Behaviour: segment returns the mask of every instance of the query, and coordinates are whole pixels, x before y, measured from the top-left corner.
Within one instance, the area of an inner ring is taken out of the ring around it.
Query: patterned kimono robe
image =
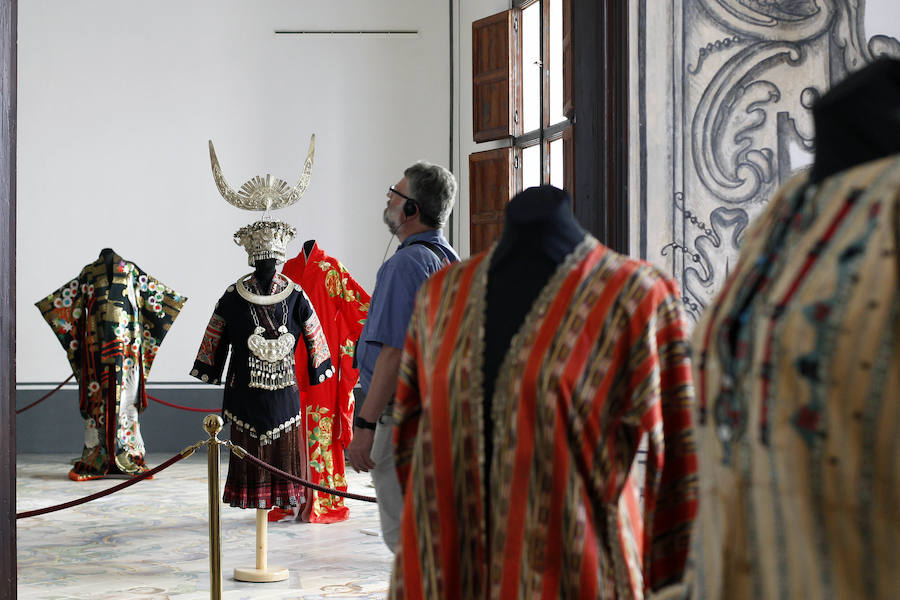
[[[900,283],[900,154],[840,172],[811,188],[804,173],[784,185],[748,232],[739,261],[715,302],[706,310],[693,335],[700,421],[698,432],[701,492],[698,543],[693,551],[699,598],[896,598],[900,590],[900,562],[896,556],[900,533]]]
[[[538,297],[503,361],[492,401],[494,450],[491,465],[484,462],[482,383],[486,296],[491,250],[437,273],[419,290],[404,352],[396,406],[395,450],[398,474],[406,490],[400,540],[391,581],[391,598],[636,598],[681,579],[696,505],[696,477],[691,420],[692,386],[685,327],[675,284],[649,265],[614,253],[588,236],[557,270]],[[640,444],[647,448],[646,466],[639,468],[635,459]],[[487,468],[490,489],[482,489]]]
[[[86,266],[77,277],[36,304],[64,348],[79,385],[79,407],[86,426],[82,457],[71,470],[74,476],[93,477],[106,475],[110,470],[135,473],[147,470],[144,459],[145,449],[139,428],[138,414],[146,408],[145,382],[161,343],[187,299],[145,273],[137,265],[112,254],[112,281],[108,278],[106,264],[102,258]]]
[[[335,364],[336,376],[316,386],[311,386],[305,377],[300,376],[301,365],[305,365],[308,359],[308,351],[304,345],[297,345],[296,360],[302,412],[305,416],[310,482],[346,492],[344,451],[352,439],[354,409],[352,390],[359,378],[358,370],[352,367],[355,347],[366,319],[370,296],[350,275],[338,260],[327,255],[313,242],[306,242],[304,250],[297,257],[286,262],[281,271],[306,291],[320,320],[331,355]],[[308,497],[301,518],[310,522],[328,523],[349,519],[349,508],[345,506],[343,498],[305,488]]]

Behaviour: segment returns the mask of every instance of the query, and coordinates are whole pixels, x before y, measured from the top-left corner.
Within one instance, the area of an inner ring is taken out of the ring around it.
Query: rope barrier
[[[174,408],[187,411],[199,412],[208,413],[212,412],[216,412],[219,410],[217,409],[195,408],[187,407],[167,402],[155,397],[148,394],[147,398],[164,405]]]
[[[32,403],[22,408],[15,411],[17,415],[26,411],[47,399],[58,391],[76,375],[73,372],[69,377],[62,382],[51,391]],[[187,411],[209,413],[216,410],[214,409],[188,407],[168,402],[147,394],[147,398],[161,404],[181,410]]]
[[[229,446],[239,459],[247,458],[256,465],[278,475],[302,485],[324,493],[369,502],[378,502],[374,497],[353,494],[318,485],[291,475],[272,466],[249,454],[243,449],[228,442],[218,441],[220,443],[224,443]],[[211,409],[207,409],[187,407],[164,401],[148,394],[147,398],[164,405],[181,410],[196,412],[210,413]],[[74,377],[74,372],[53,390],[33,403],[16,411],[16,415],[25,411],[50,397],[70,380]],[[162,468],[157,468],[110,490],[108,493],[112,493],[143,479]],[[16,518],[24,518],[45,513],[33,511],[31,512],[18,514]],[[77,505],[83,502],[75,503],[43,511],[50,512]],[[85,502],[104,496],[107,493],[101,493],[88,498]],[[166,467],[171,463],[164,463]]]
[[[160,465],[152,469],[134,477],[127,481],[97,493],[61,504],[16,514],[16,519],[28,518],[77,506],[102,497],[106,496],[124,489],[158,473],[179,461],[191,455],[199,446],[204,444],[204,442],[200,442],[187,448]]]
[[[309,488],[332,495],[368,502],[376,503],[377,499],[374,497],[355,494],[329,488],[312,483],[283,471],[266,463],[260,459],[250,454],[240,446],[236,446],[229,441],[224,443],[230,447],[232,452],[241,460],[247,460],[256,466],[284,478]]]
[[[57,387],[34,402],[20,409],[15,410],[16,414],[19,414],[33,407],[42,402],[51,396],[58,391],[68,382],[76,375],[73,372],[70,376],[57,386]]]

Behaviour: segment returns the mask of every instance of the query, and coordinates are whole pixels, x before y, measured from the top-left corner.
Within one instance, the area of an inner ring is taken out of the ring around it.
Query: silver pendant
[[[271,362],[275,362],[284,359],[287,355],[293,351],[296,341],[294,335],[288,332],[285,326],[279,327],[280,336],[276,339],[268,340],[262,337],[264,329],[259,326],[255,328],[254,332],[248,339],[248,347],[252,354],[264,361]]]
[[[248,365],[250,373],[249,387],[270,390],[276,390],[291,386],[296,383],[295,374],[295,363],[293,351],[295,344],[295,338],[283,324],[278,330],[281,334],[278,338],[270,340],[263,338],[264,329],[258,325],[248,340],[248,347],[251,352]]]

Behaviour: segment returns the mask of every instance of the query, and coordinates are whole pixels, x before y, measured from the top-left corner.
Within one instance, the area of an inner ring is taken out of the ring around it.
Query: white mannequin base
[[[281,567],[267,565],[267,509],[257,509],[256,514],[256,568],[234,568],[234,578],[239,581],[261,583],[281,581],[288,579],[289,575],[288,569]]]
[[[282,581],[289,578],[289,569],[277,567],[269,567],[265,570],[253,568],[234,568],[234,579],[239,581],[259,583]]]

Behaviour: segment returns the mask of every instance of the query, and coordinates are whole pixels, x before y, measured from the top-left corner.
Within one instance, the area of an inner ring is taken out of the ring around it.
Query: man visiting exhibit
[[[388,228],[401,242],[395,254],[381,266],[377,274],[368,317],[357,348],[360,382],[365,399],[355,420],[354,437],[348,449],[351,464],[357,471],[370,471],[377,496],[383,539],[392,552],[396,550],[403,499],[394,464],[392,438],[393,424],[393,404],[403,346],[416,292],[426,279],[449,263],[458,261],[459,257],[441,232],[451,211],[456,191],[456,182],[453,174],[443,167],[425,162],[417,162],[405,170],[403,178],[388,190],[383,219]]]

